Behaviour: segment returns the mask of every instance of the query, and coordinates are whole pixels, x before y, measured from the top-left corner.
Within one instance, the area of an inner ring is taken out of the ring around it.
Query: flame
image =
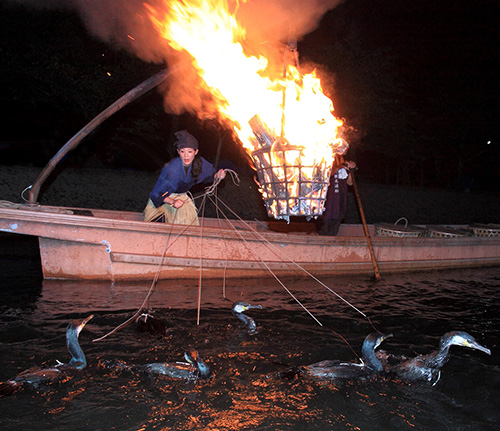
[[[290,166],[298,165],[310,166],[310,172],[282,172],[277,174],[279,180],[292,180],[300,174],[312,179],[314,166],[332,166],[336,148],[344,144],[337,131],[343,123],[333,115],[333,103],[323,92],[320,80],[314,71],[308,74],[301,74],[297,64],[283,64],[291,47],[285,47],[278,58],[267,58],[259,52],[259,46],[251,46],[244,27],[237,21],[238,3],[225,0],[186,0],[172,1],[162,0],[159,7],[145,4],[150,19],[163,39],[176,51],[189,53],[193,59],[193,64],[201,80],[203,89],[212,95],[219,117],[231,125],[244,147],[251,153],[260,147],[249,121],[257,115],[280,143],[295,147],[301,147],[301,151],[291,151],[289,155],[282,153],[278,156],[271,154],[267,162],[272,166],[283,163],[283,157]]]

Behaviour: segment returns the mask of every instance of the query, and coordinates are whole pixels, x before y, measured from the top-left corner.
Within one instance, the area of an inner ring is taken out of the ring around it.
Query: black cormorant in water
[[[165,323],[160,319],[154,316],[148,312],[142,312],[136,319],[136,324],[139,331],[146,332],[159,337],[165,337],[167,334],[167,327]]]
[[[311,376],[316,378],[332,380],[343,379],[354,379],[371,377],[373,375],[384,371],[383,364],[375,355],[375,351],[385,339],[392,337],[392,334],[371,333],[365,339],[362,346],[362,363],[346,362],[338,360],[326,360],[306,366],[301,367],[301,371]]]
[[[243,324],[243,326],[247,328],[249,334],[253,335],[257,333],[257,328],[254,320],[250,317],[244,314],[244,312],[250,309],[262,309],[262,305],[252,305],[246,302],[242,301],[236,301],[232,306],[232,314],[240,320]]]
[[[200,379],[206,379],[213,376],[209,367],[199,355],[199,353],[195,350],[191,350],[184,353],[184,357],[187,363],[178,362],[172,363],[151,363],[143,365],[139,367],[135,367],[135,369],[139,369],[153,375],[162,375],[177,379],[195,380]]]
[[[453,345],[462,346],[481,351],[490,355],[491,351],[477,342],[473,336],[463,331],[452,331],[444,334],[440,340],[439,349],[426,355],[420,355],[414,358],[399,357],[394,355],[387,355],[385,351],[377,352],[378,356],[384,363],[384,369],[404,381],[426,381],[435,385],[438,381],[440,377],[441,369],[448,361],[450,356],[450,347]]]
[[[38,367],[34,367],[24,371],[13,378],[7,381],[0,383],[0,396],[10,395],[19,390],[24,386],[30,386],[37,388],[41,385],[52,382],[59,381],[71,376],[75,371],[84,369],[87,364],[85,355],[79,344],[78,339],[80,332],[87,323],[94,315],[91,315],[82,320],[74,320],[67,326],[66,333],[66,342],[71,358],[67,364],[59,362],[54,366],[45,368]]]
[[[112,368],[119,371],[126,371],[146,374],[150,376],[164,376],[176,379],[193,380],[204,379],[208,379],[213,376],[209,367],[199,355],[198,351],[192,349],[184,353],[184,357],[187,362],[175,362],[169,363],[165,362],[157,363],[150,363],[142,365],[129,365],[121,361],[105,362],[100,363],[108,369]]]

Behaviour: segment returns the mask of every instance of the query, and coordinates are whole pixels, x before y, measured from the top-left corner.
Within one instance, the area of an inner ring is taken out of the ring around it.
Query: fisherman
[[[318,232],[321,235],[337,235],[342,221],[345,217],[347,210],[347,189],[348,185],[352,185],[352,181],[349,177],[349,170],[357,168],[355,161],[345,161],[344,156],[350,146],[345,142],[342,148],[336,150],[337,153],[333,164],[330,179],[330,184],[327,192],[324,212],[320,219],[320,228]]]
[[[222,169],[216,171],[213,165],[198,154],[199,150],[198,140],[185,130],[174,133],[177,139],[175,143],[179,156],[169,162],[164,166],[156,183],[149,196],[148,202],[144,212],[144,221],[199,225],[196,206],[187,193],[194,185],[215,179],[223,179],[227,173]]]

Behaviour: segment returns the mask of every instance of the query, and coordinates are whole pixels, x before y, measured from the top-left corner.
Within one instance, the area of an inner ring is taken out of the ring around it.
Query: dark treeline
[[[455,0],[407,2],[370,0],[348,0],[324,16],[320,28],[298,43],[301,63],[313,62],[319,65],[325,91],[334,100],[335,114],[345,120],[347,137],[351,144],[350,157],[358,162],[360,176],[370,181],[401,185],[491,190],[499,188],[498,78],[496,73],[498,56],[498,27],[494,21],[493,1],[468,2]],[[0,6],[2,36],[0,42],[3,119],[0,146],[2,163],[45,165],[61,146],[94,117],[128,91],[166,66],[150,64],[92,38],[84,28],[76,14],[66,11],[30,10],[4,1]],[[230,132],[211,122],[202,123],[186,115],[174,116],[165,114],[161,95],[153,91],[128,106],[101,125],[65,162],[80,165],[99,164],[114,167],[155,170],[174,154],[172,146],[167,144],[178,127],[188,127],[212,142],[224,141],[221,157],[241,166],[244,158],[240,145],[232,143]],[[204,149],[204,155],[215,158],[217,145]]]

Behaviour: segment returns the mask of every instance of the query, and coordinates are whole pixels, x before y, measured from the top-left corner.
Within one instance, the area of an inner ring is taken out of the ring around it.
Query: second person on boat
[[[223,168],[217,171],[212,164],[198,154],[199,150],[198,140],[185,130],[174,133],[177,139],[175,143],[179,156],[170,161],[163,167],[159,177],[153,189],[149,195],[149,199],[144,212],[144,221],[199,225],[196,207],[192,199],[187,193],[196,184],[213,181],[215,177],[222,180],[226,174]]]

